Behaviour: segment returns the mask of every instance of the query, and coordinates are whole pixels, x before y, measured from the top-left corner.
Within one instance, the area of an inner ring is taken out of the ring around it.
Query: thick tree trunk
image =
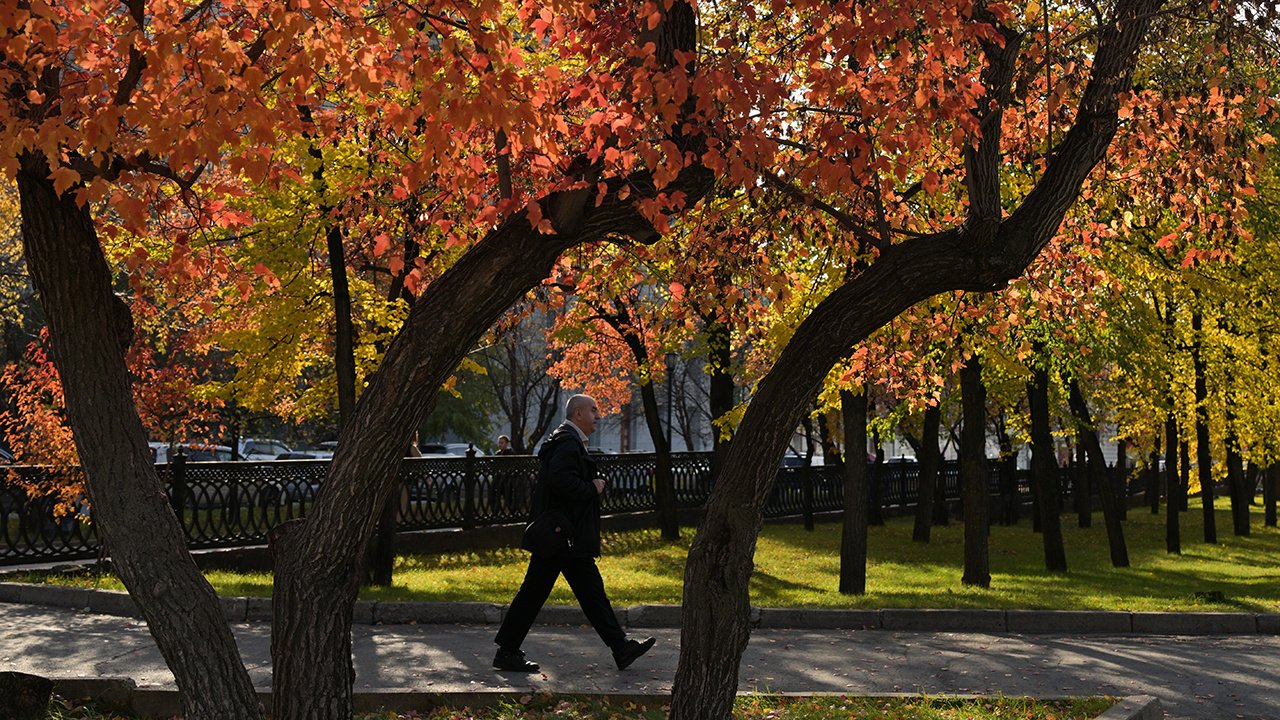
[[[922,435],[919,449],[917,449],[919,479],[917,491],[917,503],[913,533],[913,541],[925,543],[930,542],[931,531],[937,487],[941,484],[939,469],[941,459],[939,450],[940,414],[940,404],[936,403],[927,407],[924,413]]]
[[[961,484],[964,498],[964,566],[962,584],[990,587],[989,538],[989,512],[988,473],[985,454],[986,424],[986,392],[983,383],[980,357],[973,355],[961,370],[963,417],[962,445],[960,451]]]
[[[864,594],[866,590],[866,575],[868,540],[867,505],[868,501],[866,452],[867,394],[865,388],[857,395],[843,389],[840,394],[845,437],[843,520],[840,561],[839,592],[843,594]]]
[[[135,407],[124,355],[133,334],[129,308],[112,292],[112,274],[103,255],[88,209],[75,202],[76,187],[57,195],[46,158],[38,152],[24,152],[17,177],[22,217],[22,236],[28,266],[48,322],[54,358],[63,387],[68,418],[85,475],[97,531],[111,552],[113,565],[146,619],[147,625],[178,685],[185,717],[195,720],[261,717],[262,711],[216,596],[187,553],[185,537],[149,456],[144,430]]]
[[[1056,456],[1049,424],[1049,376],[1047,370],[1038,368],[1033,371],[1033,379],[1028,388],[1028,394],[1031,419],[1032,463],[1032,481],[1037,490],[1039,501],[1039,515],[1046,570],[1053,572],[1067,572],[1068,568],[1062,532],[1060,514],[1061,491]]]
[[[1072,378],[1068,383],[1070,405],[1078,427],[1078,436],[1083,441],[1088,457],[1087,465],[1093,480],[1093,484],[1098,487],[1107,531],[1111,560],[1114,567],[1129,567],[1129,560],[1119,510],[1119,499],[1114,484],[1109,481],[1099,439],[1086,403],[1076,380]]]
[[[1178,451],[1179,443],[1177,421],[1172,409],[1165,422],[1165,467],[1166,495],[1166,551],[1172,554],[1181,554],[1180,522],[1181,504],[1179,500],[1180,486]]]
[[[1117,127],[1119,93],[1128,89],[1136,56],[1161,0],[1121,0],[1114,9],[1115,18],[1101,26],[1091,75],[1075,123],[1056,147],[1049,165],[1020,207],[1001,219],[998,168],[985,165],[999,163],[999,108],[985,115],[980,151],[966,156],[966,165],[980,172],[983,181],[970,184],[971,199],[986,210],[959,228],[883,246],[871,266],[830,293],[798,327],[771,370],[758,382],[756,395],[747,409],[687,559],[679,663],[673,687],[671,719],[728,718],[736,690],[738,665],[749,634],[748,586],[762,510],[787,441],[829,371],[858,342],[915,303],[949,289],[988,292],[1005,287],[1010,279],[1021,274],[1055,233],[1066,211],[1076,199],[1084,179],[1105,154]],[[987,49],[998,97],[1010,87],[1021,38],[1007,34],[1001,47]]]
[[[1204,543],[1214,544],[1217,542],[1215,509],[1214,504],[1214,485],[1211,466],[1212,462],[1208,410],[1207,371],[1206,362],[1203,356],[1203,320],[1200,310],[1195,310],[1192,315],[1192,328],[1195,339],[1191,349],[1193,364],[1196,407],[1196,451],[1202,500]]]
[[[1188,440],[1184,439],[1179,442],[1179,462],[1178,469],[1179,475],[1178,496],[1179,510],[1186,513],[1189,509],[1190,473],[1191,466],[1190,459],[1190,449]]]

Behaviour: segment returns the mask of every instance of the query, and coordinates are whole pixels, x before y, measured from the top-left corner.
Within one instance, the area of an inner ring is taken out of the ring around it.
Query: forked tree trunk
[[[1181,554],[1180,523],[1181,502],[1179,496],[1181,486],[1179,473],[1178,450],[1179,445],[1177,421],[1172,408],[1165,422],[1166,443],[1165,448],[1166,517],[1166,551],[1172,554]]]
[[[983,133],[977,148],[966,155],[973,220],[956,229],[906,239],[880,248],[878,259],[825,297],[796,329],[771,370],[761,380],[737,430],[736,438],[709,501],[686,563],[679,664],[673,686],[671,719],[729,718],[738,684],[738,667],[749,636],[749,583],[762,512],[787,441],[833,366],[874,331],[922,299],[950,290],[993,292],[1024,271],[1057,230],[1067,209],[1075,202],[1085,178],[1106,153],[1118,123],[1119,93],[1128,90],[1137,53],[1161,0],[1120,0],[1113,9],[1114,16],[1099,29],[1097,51],[1074,125],[1056,147],[1048,166],[1021,206],[1004,218],[999,198],[1000,108],[994,104],[981,118]],[[1022,38],[1005,31],[1002,43],[984,43],[989,66],[984,75],[993,103],[1007,98]]]
[[[101,249],[88,209],[75,201],[76,187],[58,196],[49,177],[51,169],[42,153],[23,152],[17,177],[22,219],[22,235],[27,263],[47,319],[54,358],[63,387],[67,415],[85,475],[97,531],[111,551],[113,565],[145,617],[149,629],[176,680],[185,717],[197,720],[261,717],[263,712],[213,589],[198,570],[186,548],[186,539],[149,456],[144,430],[135,408],[124,352],[133,337],[130,310],[112,291],[112,275]]]
[[[989,539],[990,512],[985,451],[986,429],[986,392],[983,383],[980,357],[973,355],[961,369],[963,417],[962,444],[960,451],[961,484],[964,500],[964,567],[962,583],[986,588],[990,586]]]
[[[843,519],[840,562],[839,592],[843,594],[864,594],[866,590],[866,578],[868,539],[867,507],[868,499],[866,451],[867,393],[865,388],[856,395],[844,389],[840,394],[845,437]]]
[[[1068,568],[1062,531],[1060,514],[1061,492],[1057,462],[1049,424],[1049,376],[1046,369],[1036,368],[1033,372],[1033,379],[1028,388],[1028,395],[1031,419],[1032,459],[1032,482],[1036,487],[1039,500],[1039,515],[1046,571],[1054,572],[1067,572]]]
[[[1086,403],[1076,380],[1072,378],[1068,383],[1070,405],[1078,426],[1079,435],[1089,456],[1087,466],[1092,476],[1093,484],[1098,487],[1103,509],[1104,519],[1107,531],[1111,561],[1114,567],[1129,567],[1129,560],[1119,510],[1119,499],[1114,485],[1108,477],[1099,439]]]
[[[919,477],[917,492],[917,503],[912,541],[926,543],[930,542],[935,500],[938,488],[942,481],[939,471],[941,458],[939,448],[940,418],[940,402],[926,407],[923,418],[923,427],[920,447],[917,451],[919,463],[918,467]]]

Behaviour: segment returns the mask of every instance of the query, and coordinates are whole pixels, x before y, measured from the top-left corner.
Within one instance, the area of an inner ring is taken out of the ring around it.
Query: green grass
[[[781,698],[764,695],[750,695],[738,698],[734,713],[735,720],[1004,720],[1015,718],[1026,720],[1082,720],[1095,717],[1115,703],[1114,698],[1077,698],[1049,700],[1002,696],[978,699],[951,699],[924,697],[884,698],[834,697],[830,696]],[[666,717],[666,709],[605,700],[589,700],[570,696],[526,695],[516,701],[485,708],[441,708],[423,713],[387,711],[357,715],[358,720],[557,720],[564,718],[586,718],[604,720],[660,720]],[[93,708],[54,700],[46,720],[131,720],[130,716],[99,712]]]
[[[912,518],[892,518],[885,526],[870,528],[867,595],[847,596],[837,593],[839,524],[821,524],[811,533],[796,524],[767,524],[759,540],[751,588],[753,604],[763,607],[850,607],[1004,608],[1280,612],[1280,531],[1261,526],[1261,508],[1254,508],[1253,535],[1243,538],[1232,535],[1228,510],[1217,511],[1218,544],[1203,544],[1200,507],[1193,502],[1190,512],[1182,514],[1183,554],[1165,553],[1163,515],[1153,516],[1144,507],[1131,510],[1125,525],[1131,568],[1112,569],[1101,514],[1095,514],[1093,529],[1077,529],[1074,515],[1062,515],[1069,574],[1044,573],[1041,541],[1025,518],[1015,527],[992,526],[990,546],[991,590],[962,586],[962,523],[936,528],[928,545],[911,542]],[[522,578],[528,555],[515,547],[460,553],[398,557],[393,587],[362,590],[364,599],[411,601],[464,601],[509,602]],[[654,530],[607,534],[600,567],[614,605],[680,603],[684,561],[693,530],[686,529],[680,544],[665,544]],[[215,571],[207,575],[221,595],[268,596],[272,590],[269,574]],[[32,575],[25,580],[123,589],[115,578],[85,576],[53,577]],[[575,604],[567,585],[561,581],[553,592],[551,603]]]

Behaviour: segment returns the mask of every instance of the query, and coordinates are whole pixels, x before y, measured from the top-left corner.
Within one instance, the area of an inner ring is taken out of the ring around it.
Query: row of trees
[[[846,398],[845,417],[857,417],[857,390],[873,380],[929,405],[943,367],[964,368],[966,426],[981,427],[981,378],[997,348],[1028,348],[1021,357],[1087,357],[1075,320],[1102,307],[1101,259],[1125,260],[1132,227],[1156,228],[1153,255],[1193,269],[1232,259],[1272,118],[1274,7],[1267,3],[1118,0],[1104,5],[901,2],[888,7],[821,3],[549,2],[242,4],[157,4],[95,1],[72,6],[17,3],[0,14],[0,167],[17,182],[25,257],[45,318],[68,421],[100,532],[177,680],[187,718],[260,717],[261,711],[211,588],[194,567],[146,450],[135,348],[168,353],[167,333],[190,333],[179,368],[236,368],[214,396],[294,412],[338,406],[339,446],[312,514],[274,532],[273,714],[277,718],[351,716],[350,624],[363,559],[407,442],[470,353],[521,301],[562,306],[565,373],[579,373],[593,358],[573,355],[584,328],[609,329],[650,395],[666,350],[687,342],[706,350],[717,433],[716,485],[689,555],[673,717],[728,717],[749,629],[747,589],[755,541],[777,461],[818,396]],[[1073,360],[1070,371],[1033,363],[1033,418],[1046,416],[1041,374],[1077,378],[1103,371]],[[1196,334],[1236,316],[1225,308],[1189,325]],[[750,387],[750,402],[735,406],[735,384]]]

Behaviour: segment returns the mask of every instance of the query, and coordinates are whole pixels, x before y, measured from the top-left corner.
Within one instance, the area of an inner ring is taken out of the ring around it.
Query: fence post
[[[463,529],[468,530],[473,529],[476,525],[475,493],[477,484],[475,465],[476,452],[473,445],[469,444],[464,465],[464,508]]]
[[[813,474],[811,465],[807,465],[801,468],[802,492],[802,510],[804,518],[804,526],[807,531],[812,531],[815,529],[814,518],[814,497]]]
[[[170,502],[181,524],[185,527],[184,516],[185,499],[187,491],[185,471],[186,456],[180,446],[168,460],[171,488]]]

